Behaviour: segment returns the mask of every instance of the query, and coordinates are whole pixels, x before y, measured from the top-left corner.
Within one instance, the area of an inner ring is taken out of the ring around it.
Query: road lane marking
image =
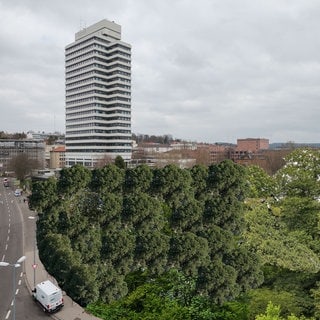
[[[3,262],[5,258],[5,256],[4,254],[1,261]]]
[[[9,240],[9,234],[7,237],[7,243]]]
[[[9,319],[11,311],[12,310],[9,310],[6,315],[5,319]]]
[[[19,293],[19,289],[17,289],[15,293],[17,295]]]
[[[5,249],[7,252],[8,246],[8,244],[7,243]]]
[[[18,285],[21,285],[21,281],[22,283],[21,278],[18,282]]]

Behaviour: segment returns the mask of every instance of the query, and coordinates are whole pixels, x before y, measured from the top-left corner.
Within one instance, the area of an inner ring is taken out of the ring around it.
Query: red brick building
[[[237,139],[237,144],[236,151],[241,152],[239,151],[244,151],[254,153],[256,153],[263,150],[268,150],[269,148],[269,141],[268,139],[258,138],[247,138],[245,139]]]

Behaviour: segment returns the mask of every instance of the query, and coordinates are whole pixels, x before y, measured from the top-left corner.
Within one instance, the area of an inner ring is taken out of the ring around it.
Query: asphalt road
[[[0,181],[0,261],[10,262],[11,266],[0,266],[0,320],[15,319],[23,320],[26,319],[48,319],[48,317],[33,300],[28,291],[23,277],[24,267],[23,263],[32,263],[26,261],[22,263],[20,267],[13,266],[19,258],[24,255],[24,235],[27,237],[34,237],[34,221],[28,221],[28,217],[23,217],[23,213],[19,207],[23,198],[14,196],[14,189],[4,187],[2,181]]]

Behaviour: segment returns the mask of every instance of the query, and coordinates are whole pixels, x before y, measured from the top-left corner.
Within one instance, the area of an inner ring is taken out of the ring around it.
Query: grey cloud
[[[236,142],[237,137],[263,137],[275,141],[318,142],[319,138],[317,121],[320,115],[319,101],[320,69],[319,49],[320,7],[316,1],[280,0],[258,1],[216,0],[182,1],[112,0],[107,2],[102,0],[57,1],[19,0],[7,2],[0,0],[0,110],[9,110],[2,118],[2,130],[17,131],[21,130],[50,131],[54,128],[64,131],[64,47],[74,40],[74,33],[80,29],[105,18],[121,24],[123,40],[131,44],[133,49],[132,64],[132,115],[134,132],[152,134],[170,134],[178,138],[211,142],[220,141]]]

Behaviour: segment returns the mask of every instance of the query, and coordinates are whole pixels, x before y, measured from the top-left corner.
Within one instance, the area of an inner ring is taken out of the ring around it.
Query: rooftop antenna
[[[80,18],[80,30],[82,30],[86,29],[86,22],[84,21]]]

